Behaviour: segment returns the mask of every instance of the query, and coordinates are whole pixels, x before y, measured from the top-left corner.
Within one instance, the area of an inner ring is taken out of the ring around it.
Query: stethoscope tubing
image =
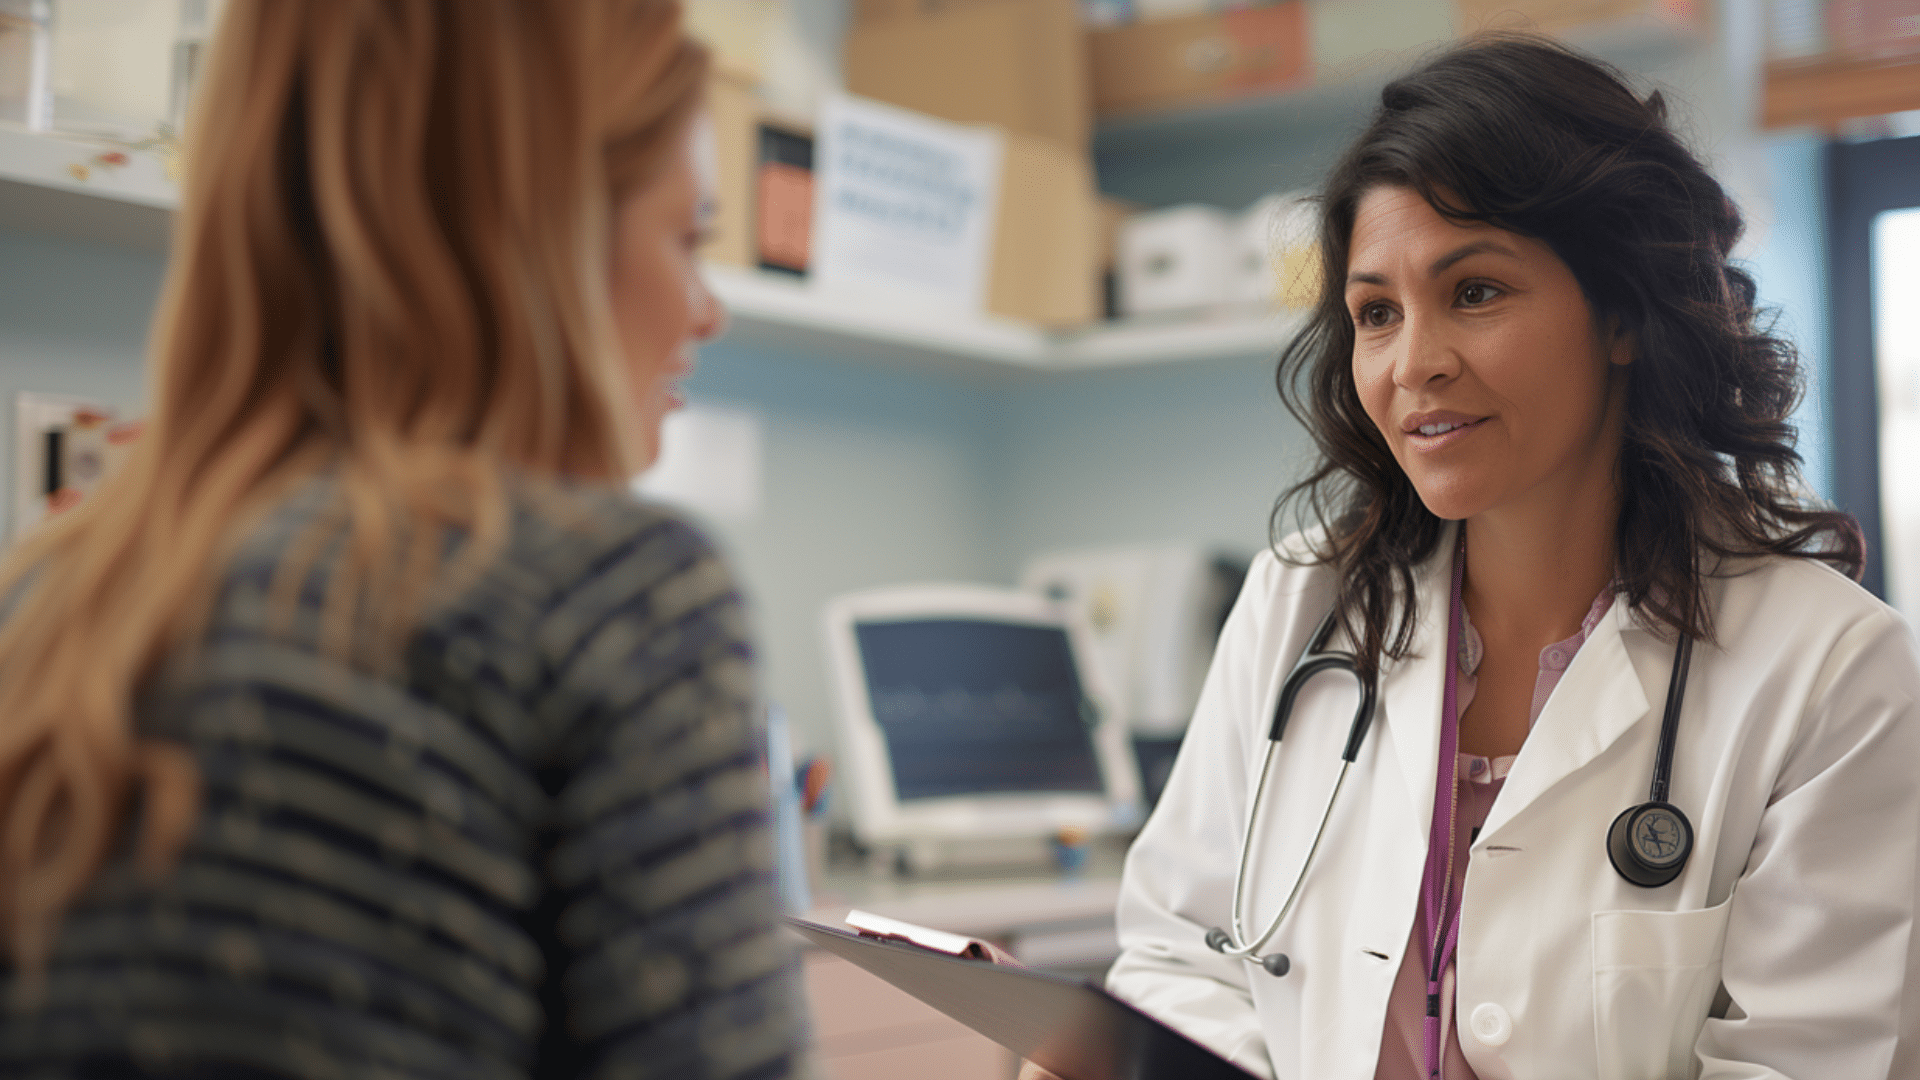
[[[1277,751],[1277,743],[1270,742],[1252,804],[1239,858],[1230,910],[1232,937],[1222,953],[1235,958],[1252,958],[1276,933],[1296,903],[1315,855],[1326,833],[1331,814],[1348,774],[1352,760],[1343,760],[1313,837],[1293,884],[1281,908],[1257,938],[1249,941],[1244,924],[1242,897],[1253,845],[1255,828],[1270,766]]]
[[[1294,907],[1329,825],[1332,812],[1372,720],[1377,693],[1377,680],[1362,677],[1354,654],[1325,648],[1335,628],[1337,612],[1329,612],[1310,638],[1305,650],[1283,681],[1276,697],[1268,745],[1250,803],[1232,891],[1229,931],[1215,930],[1208,934],[1208,945],[1224,956],[1251,960],[1279,930]],[[1270,772],[1296,697],[1309,679],[1335,669],[1353,674],[1361,696],[1341,758],[1341,765],[1309,846],[1283,905],[1258,936],[1249,940],[1243,914],[1245,887]],[[1676,646],[1647,803],[1624,812],[1609,834],[1609,857],[1623,878],[1637,885],[1653,888],[1671,881],[1685,863],[1692,845],[1691,827],[1682,813],[1667,802],[1679,719],[1690,667],[1692,639],[1682,632]],[[1685,833],[1684,849],[1676,864],[1651,869],[1623,866],[1613,849],[1617,846],[1628,857],[1630,834],[1621,831],[1637,811],[1658,808],[1673,815],[1676,827]],[[1282,963],[1275,973],[1285,972],[1285,957],[1273,957]]]
[[[1337,612],[1329,612],[1309,639],[1305,650],[1283,681],[1275,701],[1268,744],[1250,804],[1237,866],[1230,910],[1230,934],[1214,947],[1225,956],[1250,960],[1278,930],[1296,904],[1312,862],[1326,834],[1333,809],[1372,719],[1377,693],[1375,681],[1361,677],[1357,661],[1352,653],[1325,650],[1337,623]],[[1270,772],[1296,697],[1308,680],[1326,671],[1343,670],[1353,675],[1360,691],[1360,699],[1341,759],[1341,765],[1311,842],[1283,905],[1257,938],[1248,940],[1243,913],[1243,896]]]

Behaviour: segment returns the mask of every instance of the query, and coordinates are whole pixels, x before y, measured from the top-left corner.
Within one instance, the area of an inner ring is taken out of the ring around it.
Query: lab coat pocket
[[[1599,1075],[1604,1080],[1690,1080],[1696,1075],[1695,1044],[1719,987],[1729,900],[1711,908],[1675,912],[1628,910],[1595,912],[1592,917],[1594,1016]]]

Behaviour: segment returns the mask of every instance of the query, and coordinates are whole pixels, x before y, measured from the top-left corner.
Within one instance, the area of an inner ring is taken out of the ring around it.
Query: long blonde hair
[[[614,480],[632,473],[638,446],[606,290],[613,200],[663,166],[701,94],[707,57],[682,34],[674,0],[232,0],[218,32],[192,122],[170,269],[152,333],[149,425],[126,467],[86,504],[31,536],[0,563],[0,594],[14,604],[0,632],[0,934],[23,972],[42,971],[59,919],[100,868],[137,804],[139,866],[158,876],[176,860],[201,805],[197,775],[185,748],[136,736],[132,704],[163,658],[198,641],[220,570],[248,525],[299,482],[324,471],[338,479],[340,559],[324,609],[327,649],[352,660],[360,627],[405,630],[429,598],[446,527],[466,529],[473,560],[503,544],[509,472]]]

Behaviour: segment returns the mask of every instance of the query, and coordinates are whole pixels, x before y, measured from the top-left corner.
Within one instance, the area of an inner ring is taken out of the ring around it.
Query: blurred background
[[[1808,493],[1858,515],[1874,555],[1865,584],[1915,618],[1920,600],[1920,0],[688,0],[689,24],[713,48],[710,149],[721,214],[705,256],[732,329],[704,349],[659,463],[637,486],[699,517],[735,561],[756,616],[763,675],[815,834],[854,815],[853,800],[823,798],[849,730],[822,619],[833,597],[900,583],[959,582],[1039,593],[1070,608],[1105,708],[1130,726],[1145,800],[1158,788],[1234,576],[1268,541],[1273,499],[1307,464],[1308,444],[1273,392],[1273,363],[1317,285],[1299,201],[1362,124],[1385,81],[1443,43],[1483,28],[1532,28],[1563,37],[1665,93],[1681,128],[1741,205],[1750,228],[1737,253],[1800,351],[1810,384],[1798,417]],[[14,432],[0,447],[8,538],[83,498],[139,429],[148,320],[163,276],[183,117],[218,0],[0,0],[0,382]],[[1111,944],[1109,866],[1096,857],[1074,903],[1012,899],[1012,915],[961,891],[834,885],[816,873],[814,899],[848,889],[900,915],[1028,945],[1028,960],[1097,970]],[[847,1077],[929,1067],[897,1031],[918,1030],[962,1076],[997,1075],[1007,1064],[926,1015],[882,1032],[822,1025]],[[851,1001],[867,990],[818,974],[815,995]]]

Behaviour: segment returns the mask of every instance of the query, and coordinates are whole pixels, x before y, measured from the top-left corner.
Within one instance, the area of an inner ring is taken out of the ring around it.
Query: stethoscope
[[[1371,722],[1377,698],[1377,680],[1362,677],[1354,653],[1326,648],[1337,625],[1336,613],[1329,613],[1313,634],[1305,650],[1283,682],[1274,709],[1268,747],[1255,788],[1238,861],[1230,911],[1232,929],[1211,928],[1204,939],[1210,948],[1230,957],[1252,959],[1272,937],[1294,907],[1351,765],[1356,759]],[[1270,769],[1297,696],[1311,678],[1334,669],[1352,674],[1361,693],[1333,786],[1300,870],[1282,906],[1258,936],[1249,940],[1243,917],[1243,892],[1256,825],[1259,818]],[[1624,810],[1609,826],[1606,849],[1612,866],[1628,883],[1647,888],[1663,886],[1679,876],[1691,853],[1694,832],[1684,812],[1667,801],[1679,718],[1691,655],[1691,638],[1681,633],[1676,647],[1648,801]],[[1291,966],[1287,955],[1277,952],[1258,957],[1259,964],[1274,977],[1284,976]]]

